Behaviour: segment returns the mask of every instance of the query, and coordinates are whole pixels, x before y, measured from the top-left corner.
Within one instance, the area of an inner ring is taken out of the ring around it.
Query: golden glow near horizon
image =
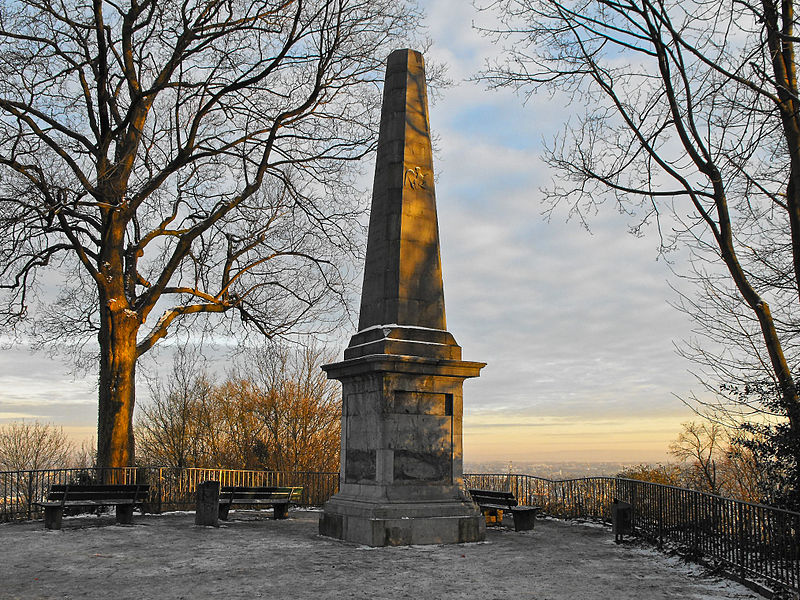
[[[598,419],[587,421],[580,417],[523,417],[510,414],[504,416],[492,415],[467,416],[464,420],[464,460],[475,461],[504,460],[552,462],[569,461],[663,462],[670,458],[667,451],[670,442],[675,439],[685,418],[675,416]]]
[[[652,463],[669,461],[668,446],[677,436],[683,422],[692,419],[679,416],[657,417],[643,417],[583,421],[576,417],[552,418],[521,417],[509,414],[502,417],[485,415],[465,417],[463,428],[464,459],[469,462],[496,461],[537,462],[603,462]],[[96,437],[96,427],[92,425],[80,426],[63,426],[63,430],[71,440],[78,444]]]

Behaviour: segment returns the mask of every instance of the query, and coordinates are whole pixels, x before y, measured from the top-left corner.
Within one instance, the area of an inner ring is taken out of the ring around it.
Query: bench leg
[[[288,503],[284,504],[275,504],[273,507],[273,518],[277,520],[278,519],[284,519],[288,518]]]
[[[44,519],[45,528],[51,530],[60,530],[62,525],[63,507],[55,507],[45,506]]]
[[[498,509],[488,508],[482,510],[487,526],[497,525],[502,527],[503,517],[503,511]]]
[[[122,505],[116,505],[116,522],[122,524],[132,524],[133,512],[134,506],[131,504],[126,504]]]
[[[536,511],[530,511],[527,510],[523,511],[512,511],[515,531],[522,531],[533,530],[535,526]]]
[[[226,502],[224,503],[220,502],[218,510],[218,517],[220,520],[227,521],[228,519],[228,515],[230,508],[231,504]]]

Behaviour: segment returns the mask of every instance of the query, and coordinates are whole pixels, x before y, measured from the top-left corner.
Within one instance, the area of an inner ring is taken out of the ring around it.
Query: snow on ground
[[[664,555],[635,542],[616,545],[609,529],[549,519],[538,520],[535,531],[518,533],[508,528],[489,528],[486,542],[455,545],[369,548],[317,536],[318,511],[293,509],[288,520],[272,521],[268,512],[237,511],[219,528],[195,527],[193,513],[135,516],[133,526],[114,525],[112,517],[65,518],[62,531],[45,531],[41,522],[0,524],[0,543],[6,552],[0,563],[0,599],[156,599],[173,600],[279,598],[393,600],[397,599],[434,600],[466,599],[605,600],[734,600],[763,598],[739,584],[709,575],[701,568]]]

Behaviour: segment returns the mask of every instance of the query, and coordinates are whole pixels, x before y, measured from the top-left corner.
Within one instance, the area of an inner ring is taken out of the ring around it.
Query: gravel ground
[[[740,585],[705,573],[703,569],[663,555],[636,541],[615,545],[609,528],[547,519],[539,520],[534,531],[518,533],[507,527],[489,529],[486,542],[460,545],[369,548],[317,536],[318,511],[293,509],[288,520],[272,521],[265,512],[233,511],[229,522],[218,528],[195,527],[193,513],[135,516],[133,526],[114,525],[112,516],[65,518],[62,531],[45,531],[41,522],[0,524],[0,543],[5,549],[5,559],[0,562],[0,599],[169,599],[242,598],[367,599],[371,600],[520,599],[553,600],[759,599],[763,598]]]

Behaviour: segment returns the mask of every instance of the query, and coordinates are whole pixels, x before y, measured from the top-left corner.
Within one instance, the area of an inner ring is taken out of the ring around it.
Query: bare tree
[[[720,484],[720,493],[726,496],[749,502],[757,502],[774,503],[774,498],[765,492],[769,487],[769,477],[765,470],[765,461],[738,439],[730,440],[723,459],[718,465]]]
[[[74,451],[74,445],[64,433],[63,429],[49,423],[40,423],[39,421],[27,422],[23,420],[0,426],[0,471],[39,470],[45,469],[64,468],[69,467]]]
[[[794,0],[762,0],[756,3],[680,2],[669,0],[497,0],[485,9],[497,11],[501,23],[491,34],[509,42],[506,61],[490,67],[481,77],[492,85],[513,87],[531,93],[544,87],[585,105],[585,114],[569,123],[546,153],[546,161],[559,171],[559,179],[546,195],[549,210],[564,203],[581,218],[610,197],[624,213],[637,215],[636,230],[653,219],[658,223],[664,249],[688,248],[695,269],[690,273],[703,287],[687,309],[698,317],[698,334],[706,339],[689,353],[722,383],[747,385],[755,379],[772,383],[779,399],[775,407],[756,406],[787,425],[791,439],[800,440],[800,405],[795,377],[798,362],[800,277],[800,117],[797,94]],[[800,444],[793,444],[795,478],[800,495]]]
[[[340,391],[337,383],[327,379],[320,366],[331,359],[323,350],[315,346],[292,347],[284,344],[272,344],[248,355],[248,386],[253,394],[252,411],[261,427],[259,460],[264,467],[285,471],[338,471],[341,409]]]
[[[141,405],[138,415],[136,433],[141,453],[150,464],[179,468],[204,465],[207,458],[207,431],[202,427],[205,423],[202,413],[213,392],[213,384],[199,366],[200,356],[184,348],[179,349],[174,356],[172,370],[166,378],[153,378],[149,379],[150,401]]]
[[[720,454],[724,452],[724,430],[720,424],[712,422],[689,422],[683,424],[683,429],[679,434],[677,438],[670,446],[670,454],[683,463],[688,461],[691,474],[690,479],[690,487],[715,494],[720,493],[720,488],[717,469],[717,464],[720,458]]]
[[[81,441],[80,445],[75,450],[71,459],[70,466],[74,468],[94,468],[97,462],[96,453],[97,444],[95,438],[89,438]]]
[[[209,431],[211,464],[225,468],[253,469],[262,467],[257,450],[262,441],[263,425],[255,414],[258,393],[251,381],[231,376],[215,389],[205,413],[205,430]]]
[[[137,423],[137,434],[141,459],[150,464],[184,467],[209,467],[290,471],[337,471],[339,455],[341,403],[337,383],[327,380],[320,367],[327,354],[313,346],[303,347],[274,342],[244,354],[236,369],[220,385],[212,385],[202,369],[197,355],[185,350],[176,354],[172,371],[166,378],[153,382],[150,401],[142,404]]]
[[[0,15],[0,288],[5,291],[3,321],[15,325],[33,313],[41,343],[97,344],[99,352],[98,467],[132,465],[134,457],[133,424],[136,361],[178,324],[210,323],[220,335],[219,323],[201,317],[236,312],[244,325],[268,337],[313,324],[337,305],[344,292],[341,255],[352,250],[354,218],[364,207],[353,186],[354,162],[372,148],[377,132],[381,63],[390,46],[418,28],[419,16],[412,0],[190,0],[178,3],[153,0],[128,0],[118,3],[96,0],[1,0]],[[63,276],[60,295],[49,308],[29,312],[47,266]]]

